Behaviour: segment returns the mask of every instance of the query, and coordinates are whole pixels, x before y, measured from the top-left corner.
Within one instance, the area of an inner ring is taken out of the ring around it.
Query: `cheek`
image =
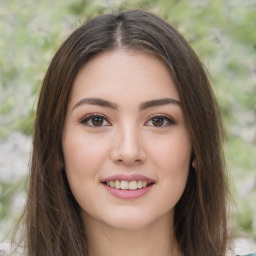
[[[65,170],[69,185],[73,194],[81,208],[86,211],[90,211],[90,208],[94,205],[95,197],[91,195],[98,195],[97,187],[97,183],[99,182],[99,176],[101,168],[106,158],[107,154],[107,149],[104,140],[99,147],[98,141],[92,138],[94,136],[86,136],[73,132],[64,136],[63,137],[62,144],[64,156],[65,164]]]
[[[155,147],[151,151],[151,158],[154,162],[154,165],[158,174],[160,183],[162,184],[161,188],[161,192],[164,196],[164,200],[168,202],[173,206],[175,205],[181,196],[185,188],[188,176],[191,154],[192,149],[190,139],[187,133],[172,133],[173,136],[169,136],[168,139],[155,141],[154,142]]]
[[[190,162],[192,148],[190,138],[186,132],[178,131],[162,139],[155,139],[151,144],[155,146],[151,148],[151,155],[157,165],[162,166],[159,168],[167,173],[171,174],[171,173],[179,175],[183,172],[187,172]]]
[[[63,139],[62,143],[65,162],[65,168],[68,176],[75,176],[79,179],[89,175],[96,175],[99,170],[100,166],[106,157],[108,149],[107,148],[108,145],[105,140],[96,140],[91,136],[80,136],[77,133],[75,137],[73,132],[71,135],[67,134]]]

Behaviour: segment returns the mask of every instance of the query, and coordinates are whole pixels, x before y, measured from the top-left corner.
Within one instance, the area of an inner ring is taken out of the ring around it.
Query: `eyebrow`
[[[179,106],[181,105],[179,101],[171,98],[161,98],[163,99],[159,99],[147,101],[143,103],[141,103],[139,108],[140,110],[144,110],[148,108],[159,106],[167,105],[169,104],[173,104]]]
[[[111,102],[100,98],[84,98],[82,99],[76,103],[72,110],[84,104],[95,105],[101,106],[102,107],[106,107],[112,109],[117,110],[117,104]],[[152,100],[144,102],[139,105],[139,110],[141,111],[146,109],[149,108],[171,104],[173,104],[179,106],[181,105],[179,101],[171,98],[164,98],[160,99]]]
[[[84,104],[95,105],[96,105],[109,108],[114,109],[116,110],[117,108],[117,104],[112,103],[106,100],[99,98],[83,98],[83,99],[77,102],[73,108],[74,109],[79,106]]]

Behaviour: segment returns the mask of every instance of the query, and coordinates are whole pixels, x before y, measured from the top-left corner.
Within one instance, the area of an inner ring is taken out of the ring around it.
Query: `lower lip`
[[[141,197],[150,191],[153,186],[153,184],[150,185],[144,188],[139,189],[135,190],[127,190],[117,189],[109,186],[103,183],[102,183],[108,192],[116,197],[120,198],[121,199],[136,199]]]

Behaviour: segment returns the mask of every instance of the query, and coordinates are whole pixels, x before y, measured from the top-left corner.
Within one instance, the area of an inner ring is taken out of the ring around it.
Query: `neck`
[[[87,232],[88,246],[89,256],[121,256],[119,255],[126,256],[136,255],[145,256],[153,256],[157,255],[162,256],[180,256],[182,255],[179,250],[177,245],[171,224],[169,220],[161,220],[160,222],[154,223],[144,228],[134,230],[120,229],[111,227],[102,223],[101,224],[97,223],[90,219],[90,221],[86,221],[86,228]]]

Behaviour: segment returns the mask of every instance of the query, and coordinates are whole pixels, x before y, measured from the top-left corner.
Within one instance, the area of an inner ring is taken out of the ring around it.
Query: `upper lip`
[[[115,174],[117,175],[113,175],[106,178],[101,181],[102,182],[107,182],[116,180],[133,181],[139,181],[137,180],[148,181],[146,182],[151,183],[155,182],[154,180],[147,177],[143,175],[137,174],[128,175],[122,174]]]

